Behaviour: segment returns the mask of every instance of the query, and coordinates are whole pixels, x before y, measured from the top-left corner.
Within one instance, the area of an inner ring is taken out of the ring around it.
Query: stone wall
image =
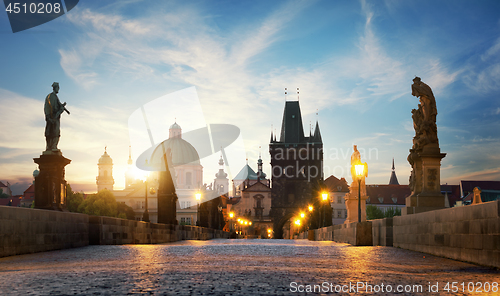
[[[116,245],[123,244],[151,244],[172,242],[182,240],[207,240],[215,238],[229,238],[229,233],[224,231],[200,227],[150,223],[123,219],[87,215],[74,213],[4,206],[0,206],[0,257],[86,246],[90,244]]]
[[[333,226],[333,240],[337,242],[348,243],[352,245],[359,246],[372,246],[372,225],[370,220],[366,222],[360,222],[362,223],[355,222],[346,224],[342,224]]]
[[[500,267],[500,201],[497,201],[433,211],[397,217],[393,217],[393,246],[428,253],[453,259],[475,263],[488,266]]]
[[[382,218],[384,219],[370,220],[372,224],[372,236],[373,246],[393,246],[393,218]]]
[[[90,244],[99,245],[141,244],[152,244],[172,242],[183,240],[207,240],[215,238],[229,238],[229,233],[224,231],[194,226],[180,225],[160,224],[106,217],[94,216],[89,216],[90,230]]]
[[[89,216],[82,214],[24,208],[5,206],[0,206],[0,257],[55,250],[69,248],[87,246],[89,243]]]

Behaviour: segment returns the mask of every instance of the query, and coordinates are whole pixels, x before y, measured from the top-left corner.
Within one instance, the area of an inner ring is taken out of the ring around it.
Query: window
[[[337,210],[337,218],[341,218],[341,210]]]
[[[342,203],[342,199],[339,195],[339,197],[337,197],[337,203],[341,204]]]
[[[191,202],[189,201],[186,202],[186,207],[189,207],[187,208],[191,207]]]
[[[191,219],[192,218],[188,217],[184,219],[186,220],[185,221],[186,225],[191,225]]]
[[[184,209],[186,206],[186,202],[182,201],[181,204],[181,209]],[[182,221],[182,219],[185,219],[183,218],[181,218],[181,223]]]

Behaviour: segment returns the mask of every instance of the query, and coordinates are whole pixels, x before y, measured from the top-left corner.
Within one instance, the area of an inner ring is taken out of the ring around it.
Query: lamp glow
[[[232,212],[230,212],[229,215],[230,218],[233,218],[234,217],[234,213]]]
[[[323,201],[327,201],[328,197],[328,193],[322,193],[322,199]]]
[[[308,209],[311,213],[313,211],[313,207],[314,206],[310,205],[309,204]]]
[[[197,201],[200,201],[201,199],[201,193],[197,192],[195,195]]]
[[[355,168],[356,176],[360,177],[363,176],[364,172],[364,167],[366,167],[362,164],[358,164],[360,165],[355,165]]]
[[[305,213],[303,212],[301,212],[300,215],[301,218],[305,218]]]

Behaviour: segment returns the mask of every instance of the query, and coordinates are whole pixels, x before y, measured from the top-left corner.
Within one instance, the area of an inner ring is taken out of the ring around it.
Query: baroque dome
[[[172,158],[172,164],[175,166],[187,164],[200,164],[199,156],[195,148],[188,142],[179,137],[174,137],[166,140],[159,144],[152,154],[150,163],[155,166],[161,164],[161,159],[164,152],[166,153],[170,150]]]
[[[107,154],[106,149],[104,153],[99,159],[98,164],[108,164],[112,165],[113,164],[112,161],[111,157]]]

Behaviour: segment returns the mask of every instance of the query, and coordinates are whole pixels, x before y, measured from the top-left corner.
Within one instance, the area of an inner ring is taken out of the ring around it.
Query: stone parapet
[[[165,243],[191,239],[196,240],[207,240],[217,238],[229,238],[229,232],[201,227],[153,223],[100,216],[92,216],[76,213],[14,207],[0,206],[0,257],[86,246],[90,244],[110,245],[133,244],[148,244]]]
[[[68,248],[88,246],[89,242],[89,216],[83,214],[15,207],[4,206],[0,206],[0,257],[63,249]]]
[[[475,263],[488,266],[500,267],[500,200],[485,203],[426,212],[393,218],[393,246],[427,253],[453,259]]]

